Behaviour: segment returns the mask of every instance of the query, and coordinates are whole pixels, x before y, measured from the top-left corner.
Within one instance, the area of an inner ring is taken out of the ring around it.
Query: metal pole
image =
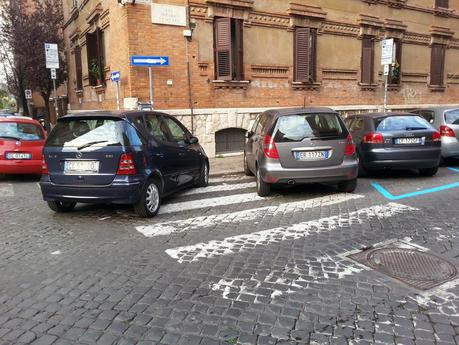
[[[58,109],[57,98],[56,81],[57,80],[53,79],[54,95],[54,100],[56,115],[56,121],[58,117]]]
[[[117,111],[120,111],[120,83],[118,80],[116,83],[117,93],[116,98],[117,96],[117,101],[116,99],[117,105]]]
[[[187,70],[188,90],[188,94],[190,111],[191,121],[191,134],[195,135],[194,134],[194,111],[192,95],[192,90],[191,69],[189,55],[189,42],[187,38],[186,41],[186,58]]]
[[[385,86],[384,103],[384,113],[388,112],[387,111],[387,104],[388,88],[388,76],[386,73],[385,78]]]
[[[150,103],[153,109],[153,80],[152,67],[148,67],[149,71],[149,79],[150,97]]]

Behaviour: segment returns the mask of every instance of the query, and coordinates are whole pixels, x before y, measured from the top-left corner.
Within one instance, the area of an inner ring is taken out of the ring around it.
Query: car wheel
[[[52,201],[47,201],[49,208],[55,212],[60,213],[69,212],[73,210],[76,205],[76,202],[70,202]]]
[[[435,167],[431,168],[419,169],[419,171],[422,176],[431,177],[435,175],[438,171],[438,167]]]
[[[247,176],[252,176],[254,175],[251,171],[248,166],[247,158],[245,152],[244,153],[243,159],[244,169],[244,174]]]
[[[338,184],[338,190],[341,192],[346,193],[350,193],[354,192],[357,186],[357,179],[352,179],[354,180],[343,181],[339,183]]]
[[[205,160],[202,165],[200,175],[197,181],[196,182],[196,186],[199,187],[207,187],[209,182],[209,167],[207,162]]]
[[[270,193],[271,188],[270,184],[267,183],[262,180],[259,170],[257,166],[256,175],[256,180],[257,194],[261,197],[265,197],[269,195]]]
[[[150,218],[155,216],[158,212],[160,208],[161,201],[160,194],[160,190],[157,182],[153,180],[148,180],[143,190],[139,201],[134,205],[134,209],[137,215],[142,218]]]

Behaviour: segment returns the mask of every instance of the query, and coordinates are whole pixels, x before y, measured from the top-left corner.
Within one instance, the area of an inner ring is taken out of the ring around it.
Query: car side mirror
[[[199,140],[198,138],[193,136],[194,137],[191,137],[188,141],[188,142],[191,146],[192,144],[196,144],[200,141]]]
[[[251,138],[254,134],[254,132],[252,131],[247,131],[245,135],[246,140],[247,139]]]

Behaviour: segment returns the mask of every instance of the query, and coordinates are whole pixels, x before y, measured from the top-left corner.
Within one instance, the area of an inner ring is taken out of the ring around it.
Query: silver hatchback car
[[[442,159],[455,158],[459,158],[459,108],[449,107],[434,107],[430,108],[425,108],[412,111],[415,113],[423,117],[435,127],[439,131],[441,135],[442,155]]]
[[[355,147],[352,137],[338,113],[328,108],[296,108],[286,109],[270,110],[260,114],[246,135],[246,142],[244,152],[244,168],[246,175],[256,175],[257,189],[258,195],[263,196],[270,195],[271,184],[286,184],[290,185],[306,183],[336,183],[341,192],[353,192],[357,186],[358,164]]]

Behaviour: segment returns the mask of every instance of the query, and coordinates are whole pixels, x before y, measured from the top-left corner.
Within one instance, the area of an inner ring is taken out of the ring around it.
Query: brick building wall
[[[64,12],[66,16],[65,34],[69,49],[69,94],[70,106],[73,111],[93,109],[116,109],[116,89],[109,79],[110,73],[118,69],[121,73],[121,99],[147,102],[149,98],[148,68],[129,66],[129,56],[134,55],[165,55],[170,57],[170,67],[155,67],[153,71],[155,108],[170,111],[175,114],[191,128],[190,93],[187,70],[187,57],[190,62],[191,78],[191,103],[194,109],[193,128],[210,155],[215,154],[215,133],[229,127],[244,128],[256,112],[265,108],[310,105],[334,106],[347,111],[378,108],[383,102],[384,81],[380,64],[380,41],[391,36],[401,43],[401,76],[399,84],[390,86],[389,102],[395,109],[414,108],[424,104],[459,104],[459,16],[454,10],[459,10],[459,0],[449,0],[449,9],[436,7],[436,0],[337,0],[333,1],[309,0],[190,0],[155,0],[154,2],[188,7],[194,34],[190,43],[183,37],[183,26],[151,24],[151,5],[146,0],[137,0],[135,4],[120,5],[114,0],[64,0]],[[214,26],[217,18],[230,18],[242,20],[243,80],[222,81],[216,79],[214,49]],[[315,64],[315,79],[310,82],[297,82],[295,72],[294,40],[295,30],[300,27],[311,28],[316,33]],[[103,86],[89,86],[86,37],[98,28],[103,31],[105,57]],[[431,85],[431,58],[432,44],[446,47],[443,85]],[[370,37],[374,42],[374,66],[371,83],[362,83],[361,65],[362,47],[364,37]],[[81,48],[83,83],[83,90],[76,90],[74,51],[77,46]]]

